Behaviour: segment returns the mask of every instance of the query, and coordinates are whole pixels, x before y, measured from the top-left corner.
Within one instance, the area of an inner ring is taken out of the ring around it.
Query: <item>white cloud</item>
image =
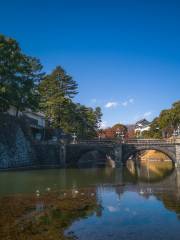
[[[110,212],[115,212],[119,211],[119,208],[117,208],[113,206],[107,206],[107,208],[109,211]]]
[[[112,102],[114,101],[110,102],[107,102],[105,105],[106,108],[114,108],[118,106],[118,102]]]
[[[106,103],[104,107],[107,108],[114,108],[118,106],[128,107],[127,106],[134,103],[134,98],[128,98],[127,100],[120,103],[116,101],[110,101]]]
[[[129,103],[133,104],[134,103],[134,99],[132,98],[130,98],[129,101]]]
[[[104,129],[108,127],[107,125],[107,121],[102,121],[100,125],[100,128]]]
[[[133,98],[129,98],[127,101],[122,102],[122,106],[127,107],[129,104],[133,104],[134,103],[134,99]]]
[[[128,101],[124,101],[126,102],[122,102],[122,106],[126,107],[128,105]]]
[[[145,118],[148,117],[153,114],[152,113],[151,111],[150,111],[146,112],[143,114],[144,119]]]

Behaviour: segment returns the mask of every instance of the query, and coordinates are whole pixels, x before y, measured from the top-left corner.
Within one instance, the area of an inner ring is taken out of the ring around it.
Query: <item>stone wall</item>
[[[27,124],[23,119],[10,116],[6,114],[0,114],[0,170],[16,169],[23,168],[27,168],[60,167],[64,167],[65,165],[66,149],[64,145],[56,144],[43,144],[42,142],[36,143],[33,142],[30,128]]]
[[[36,165],[42,167],[65,167],[66,163],[65,164],[66,153],[66,149],[64,145],[56,144],[55,143],[49,144],[37,143],[33,145],[36,152],[36,156],[37,160],[36,161]]]
[[[35,153],[32,147],[29,130],[26,126],[21,120],[11,116],[3,114],[0,114],[0,169],[18,168],[30,166],[34,165],[36,158]]]

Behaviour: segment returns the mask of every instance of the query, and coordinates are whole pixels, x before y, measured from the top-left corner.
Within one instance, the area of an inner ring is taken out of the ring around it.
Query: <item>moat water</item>
[[[100,169],[67,169],[22,171],[14,172],[4,172],[0,173],[0,208],[4,208],[2,204],[6,205],[7,200],[12,199],[18,203],[23,196],[36,196],[38,205],[36,207],[41,212],[48,210],[43,207],[43,195],[48,193],[49,199],[51,193],[56,192],[63,194],[63,200],[66,201],[66,194],[68,191],[68,201],[71,196],[76,202],[76,196],[79,199],[88,193],[87,197],[95,194],[95,203],[96,207],[87,210],[85,213],[73,218],[64,229],[65,237],[72,237],[76,239],[87,240],[104,240],[108,239],[115,240],[137,240],[161,240],[180,240],[180,170],[174,169],[171,162],[155,162],[136,164],[132,161],[129,161],[126,167],[117,169],[108,168]],[[53,229],[58,229],[58,222],[51,217],[51,221],[48,222],[48,227],[56,224],[56,228],[51,228],[51,234],[53,237]],[[8,222],[4,222],[0,227],[5,232],[8,228]],[[20,217],[20,213],[12,217],[11,221],[19,221]],[[0,217],[4,218],[3,214],[9,211],[8,208],[0,212]],[[46,239],[63,239],[59,237],[52,238],[50,237]],[[59,196],[56,201],[62,201]],[[38,239],[37,234],[36,238],[31,237],[30,239]],[[63,215],[58,215],[60,220]],[[17,209],[20,212],[21,205]],[[73,196],[69,195],[69,191]],[[7,239],[11,239],[10,235]]]

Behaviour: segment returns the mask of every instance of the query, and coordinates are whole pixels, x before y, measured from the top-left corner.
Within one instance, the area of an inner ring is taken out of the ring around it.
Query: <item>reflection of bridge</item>
[[[149,182],[145,182],[141,181],[137,176],[137,180],[138,181],[133,184],[131,184],[128,180],[128,185],[126,181],[123,177],[120,185],[116,187],[116,192],[120,198],[122,194],[127,191],[133,191],[138,193],[142,196],[146,198],[150,197],[151,196],[155,196],[163,203],[166,208],[177,213],[179,217],[180,211],[179,203],[180,199],[180,168],[176,168],[170,175],[166,176],[164,176],[164,178],[159,181],[155,182],[147,181]]]
[[[122,164],[126,162],[129,158],[135,156],[138,152],[148,150],[156,150],[163,153],[169,157],[176,165],[180,165],[180,141],[167,141],[163,140],[145,139],[141,139],[137,140],[130,140],[124,143],[118,143],[117,141],[107,140],[97,141],[99,140],[89,141],[83,141],[78,144],[72,145],[67,146],[67,163],[72,161],[72,157],[75,164],[80,160],[78,159],[83,159],[83,155],[86,162],[85,156],[91,156],[87,154],[94,153],[99,153],[99,155],[95,154],[93,156],[100,156],[105,161],[106,157],[109,156],[116,161],[117,166]],[[91,161],[98,161],[98,159],[94,159]]]

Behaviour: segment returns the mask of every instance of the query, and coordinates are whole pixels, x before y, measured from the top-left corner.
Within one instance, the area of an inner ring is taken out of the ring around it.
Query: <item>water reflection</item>
[[[19,172],[4,172],[0,173],[0,196],[11,194],[22,193],[31,193],[36,191],[37,195],[41,193],[47,192],[51,190],[76,188],[87,187],[95,185],[118,184],[137,183],[145,180],[152,181],[158,181],[162,180],[170,175],[173,171],[172,162],[158,163],[150,163],[147,165],[141,164],[143,165],[137,164],[133,161],[129,161],[126,167],[115,169],[110,168],[96,169],[71,169],[39,170]]]
[[[154,181],[154,176],[152,183],[150,177],[149,181],[141,181],[136,175],[137,183],[128,182],[126,177],[124,183],[124,184],[96,186],[99,204],[101,205],[101,210],[99,215],[94,215],[84,220],[79,220],[74,222],[71,227],[66,230],[66,234],[68,237],[69,232],[73,232],[77,237],[79,239],[83,240],[87,239],[87,235],[92,237],[89,239],[109,239],[136,240],[134,239],[143,240],[158,239],[171,240],[169,239],[179,240],[180,228],[180,170],[176,169],[172,172],[168,163],[167,168],[170,170],[171,174],[164,171],[164,178],[160,177],[159,181]],[[146,172],[146,178],[148,178],[147,170]],[[145,173],[143,172],[143,177],[145,177]]]
[[[180,230],[180,169],[174,169],[171,162],[153,162],[146,164],[132,161],[127,163],[127,167],[116,169],[107,168],[101,169],[88,169],[50,170],[21,172],[1,173],[0,176],[0,239],[13,239],[15,232],[18,240],[25,239],[65,239],[64,232],[67,237],[76,237],[82,240],[90,239],[97,240],[116,239],[141,240],[160,239],[167,240],[171,239],[175,240],[179,240]]]
[[[70,228],[66,230],[66,235],[69,236],[69,232],[73,232],[77,238],[82,240],[89,239],[124,239],[133,240],[137,239],[144,240],[157,239],[161,239],[170,240],[168,239],[178,240],[180,231],[179,229],[180,225],[180,222],[172,211],[168,211],[162,201],[157,200],[156,196],[152,195],[152,194],[147,197],[146,195],[141,195],[137,192],[129,191],[125,191],[122,193],[120,198],[117,198],[116,192],[114,191],[109,192],[104,190],[103,193],[101,190],[101,204],[104,208],[101,208],[101,214],[98,216],[94,214],[86,219],[75,221]],[[90,238],[86,237],[90,235]]]
[[[132,175],[142,181],[158,181],[164,178],[172,173],[174,168],[173,164],[171,160],[161,161],[157,160],[149,161],[150,160],[144,161],[132,159],[128,160],[126,165],[127,167],[127,168]]]

